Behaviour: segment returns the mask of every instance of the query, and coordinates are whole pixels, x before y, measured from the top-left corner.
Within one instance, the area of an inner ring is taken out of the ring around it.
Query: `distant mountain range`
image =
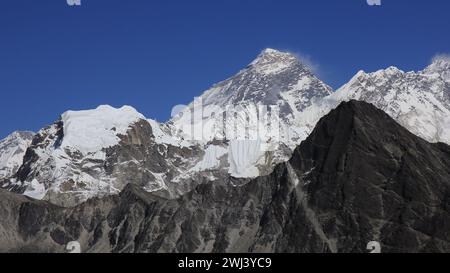
[[[394,67],[372,73],[359,72],[346,84],[335,91],[316,76],[295,55],[267,48],[250,64],[234,76],[215,85],[166,123],[161,124],[145,117],[129,105],[118,109],[105,105],[92,110],[66,112],[54,123],[36,133],[16,132],[0,142],[0,185],[5,217],[0,226],[9,235],[0,240],[0,250],[40,250],[38,243],[59,252],[65,240],[77,240],[83,234],[83,246],[91,251],[136,252],[210,251],[343,252],[362,251],[369,240],[380,240],[389,251],[450,251],[449,211],[450,137],[450,59],[444,56],[435,58],[430,66],[419,72],[404,72]],[[46,202],[32,201],[28,197]]]

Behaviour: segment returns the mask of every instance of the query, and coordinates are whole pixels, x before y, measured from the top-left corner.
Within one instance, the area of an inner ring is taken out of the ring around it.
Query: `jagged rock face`
[[[34,133],[30,132],[22,132],[18,131],[20,132],[15,132],[4,139],[0,141],[0,180],[10,177],[15,174],[23,162],[23,158],[25,154],[28,147],[31,143]]]
[[[374,240],[381,242],[385,251],[391,252],[439,251],[448,252],[450,245],[450,179],[450,147],[444,144],[430,144],[407,131],[383,112],[365,103],[352,101],[342,105],[320,121],[311,135],[296,151],[290,163],[294,166],[302,166],[295,171],[302,179],[308,194],[308,202],[324,230],[330,240],[338,242],[337,251],[357,251],[363,247],[366,241]]]
[[[138,186],[130,185],[118,196],[90,200],[74,208],[60,208],[1,191],[0,205],[0,233],[8,235],[0,238],[0,251],[63,251],[67,241],[78,240],[85,252],[365,252],[367,243],[376,240],[381,242],[383,252],[450,252],[450,147],[444,144],[431,144],[413,135],[394,121],[385,113],[366,103],[352,101],[341,105],[320,121],[310,137],[297,148],[290,162],[278,165],[272,174],[252,180],[227,178],[197,186],[195,190],[177,199],[170,200],[142,191]]]

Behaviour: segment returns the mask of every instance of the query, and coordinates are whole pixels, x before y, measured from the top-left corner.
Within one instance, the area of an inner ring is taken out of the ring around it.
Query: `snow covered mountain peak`
[[[338,102],[351,100],[352,99],[370,102],[387,113],[405,127],[415,134],[431,142],[443,142],[450,143],[450,66],[448,62],[448,58],[441,57],[434,60],[432,64],[423,70],[416,72],[405,72],[395,67],[391,67],[371,73],[366,73],[360,72],[347,83],[334,93],[327,100],[334,107]]]
[[[264,49],[260,54],[249,66],[251,68],[262,74],[275,74],[279,73],[288,68],[292,66],[300,65],[300,61],[296,57],[295,55],[289,53],[283,52],[273,49]]]
[[[361,70],[348,82],[351,83],[357,81],[368,80],[372,80],[389,79],[395,77],[401,77],[405,72],[394,66],[387,67],[389,68],[379,70],[374,72],[368,73],[362,70]]]
[[[282,52],[274,49],[265,49],[251,64],[234,76],[222,81],[203,93],[201,97],[203,105],[212,105],[220,107],[239,105],[243,103],[250,103],[268,105],[277,105],[282,107],[285,112],[290,112],[297,111],[308,105],[313,97],[323,97],[330,94],[332,91],[331,87],[322,82],[305,66],[301,62],[294,54]]]
[[[267,49],[262,50],[260,54],[257,57],[251,64],[255,64],[262,61],[276,61],[285,60],[285,61],[297,59],[294,54],[293,54],[270,48],[265,48]]]
[[[391,66],[387,68],[374,73],[375,75],[392,76],[404,74],[405,72],[394,66]]]
[[[295,55],[271,49],[266,49],[249,65],[235,75],[215,85],[205,92],[170,122],[180,138],[198,141],[205,144],[216,141],[225,140],[228,149],[229,173],[236,177],[255,177],[270,171],[272,165],[285,160],[290,156],[290,149],[294,147],[306,136],[309,129],[301,128],[297,130],[293,124],[299,120],[303,120],[303,110],[309,106],[315,101],[331,94],[332,89],[315,76]]]
[[[282,51],[275,49],[271,48],[267,48],[263,50],[262,49],[261,55],[285,55],[289,53],[283,52]]]
[[[103,105],[93,110],[73,111],[68,111],[63,114],[61,118],[64,130],[64,136],[61,147],[72,147],[84,154],[101,151],[102,149],[116,145],[119,141],[118,135],[124,135],[132,124],[140,120],[145,120],[145,117],[130,106],[124,106],[117,109],[107,105]]]
[[[385,69],[381,69],[375,72],[367,73],[361,69],[347,84],[343,85],[335,94],[331,95],[335,97],[348,96],[359,97],[363,93],[367,93],[367,91],[374,92],[372,95],[376,96],[376,93],[383,93],[384,90],[380,89],[380,87],[386,86],[393,82],[400,80],[408,74],[394,66],[391,66]],[[351,96],[348,91],[349,91],[353,94]]]
[[[223,128],[235,126],[228,121],[224,124],[224,116],[229,117],[236,114],[230,108],[246,109],[237,113],[238,117],[232,119],[240,126],[244,126],[248,117],[262,116],[257,113],[259,106],[279,110],[279,117],[284,121],[284,127],[290,127],[289,124],[298,118],[302,111],[316,100],[332,94],[332,89],[320,80],[292,54],[270,49],[266,49],[248,66],[234,76],[215,85],[204,93],[194,102],[171,121],[178,132],[182,132],[184,139],[192,139],[194,134],[205,127],[204,134],[199,134],[206,142],[216,139],[226,139],[231,140],[235,138],[223,134]],[[202,110],[200,115],[195,115],[195,105],[201,105]]]

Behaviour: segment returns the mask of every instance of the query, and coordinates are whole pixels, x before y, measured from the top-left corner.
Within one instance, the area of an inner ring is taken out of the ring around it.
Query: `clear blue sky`
[[[148,117],[163,121],[169,118],[172,106],[187,103],[213,84],[230,76],[245,66],[264,48],[271,47],[299,53],[320,67],[318,73],[330,85],[337,87],[349,80],[360,68],[370,72],[393,64],[404,70],[418,70],[426,66],[435,53],[450,53],[450,0],[383,0],[380,7],[369,7],[365,0],[289,0],[82,0],[81,7],[69,7],[64,0],[2,0],[0,6],[0,138],[17,129],[37,130],[57,119],[61,113],[69,109],[89,109],[105,103],[115,106],[132,105]]]

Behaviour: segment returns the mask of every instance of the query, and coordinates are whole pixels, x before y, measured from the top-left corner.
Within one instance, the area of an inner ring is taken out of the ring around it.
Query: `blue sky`
[[[450,52],[450,0],[383,0],[380,7],[368,6],[365,0],[308,0],[111,0],[82,0],[81,7],[69,7],[64,0],[3,0],[0,6],[0,138],[17,129],[37,130],[53,122],[66,110],[89,109],[105,103],[115,106],[131,105],[148,117],[163,121],[168,119],[174,105],[187,103],[213,84],[234,74],[250,62],[262,49],[269,47],[296,52],[316,65],[322,79],[335,88],[346,82],[360,69],[372,71],[394,65],[404,70],[419,70],[426,66],[435,54]]]

